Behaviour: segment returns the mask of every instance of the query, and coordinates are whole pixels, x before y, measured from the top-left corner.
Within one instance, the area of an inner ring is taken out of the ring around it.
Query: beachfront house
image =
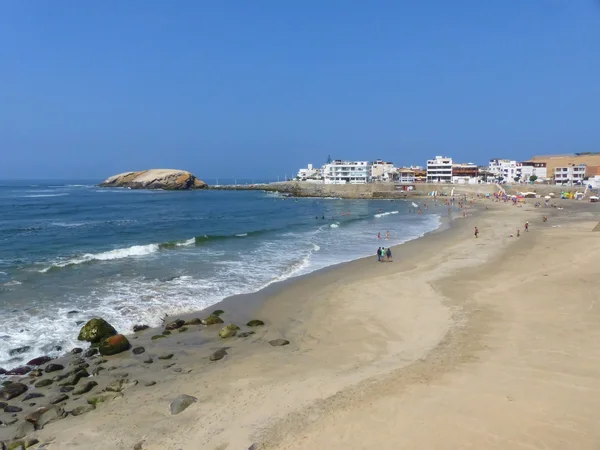
[[[476,164],[470,163],[464,163],[460,164],[452,164],[452,183],[457,184],[477,184],[479,181],[479,168]]]
[[[570,165],[563,167],[556,167],[554,170],[554,179],[556,184],[581,184],[586,176],[586,165],[583,164],[579,165]]]
[[[397,169],[394,166],[393,162],[386,162],[379,159],[372,163],[371,170],[371,177],[372,181],[381,181],[388,182],[394,180],[394,175]]]
[[[427,183],[452,183],[452,169],[453,163],[452,158],[439,156],[436,156],[435,158],[427,161]]]
[[[364,184],[371,181],[371,173],[372,163],[367,161],[350,161],[336,160],[323,166],[323,176],[325,184]]]
[[[514,182],[516,178],[521,178],[521,168],[515,160],[499,159],[491,159],[489,164],[488,171],[493,174],[494,178],[500,181],[510,182]]]
[[[547,179],[547,166],[546,162],[536,161],[524,161],[517,164],[517,167],[521,168],[520,176],[520,180],[526,182],[530,181],[531,177],[535,177],[535,180],[543,180]]]
[[[300,181],[317,180],[322,180],[322,169],[314,167],[312,164],[308,164],[307,168],[299,169],[296,179]]]

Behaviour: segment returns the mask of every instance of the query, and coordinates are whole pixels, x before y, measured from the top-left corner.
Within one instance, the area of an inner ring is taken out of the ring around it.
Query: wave
[[[330,223],[330,228],[339,228],[339,223],[332,223],[331,225]]]
[[[39,272],[44,273],[54,269],[67,267],[87,263],[94,261],[108,261],[132,257],[145,256],[156,252],[160,249],[158,244],[150,244],[148,245],[137,245],[126,248],[112,250],[95,254],[87,254],[61,262],[57,262],[39,271]]]
[[[67,193],[58,193],[56,194],[39,194],[27,195],[20,197],[23,198],[37,198],[54,197],[58,197],[70,195]]]
[[[389,211],[391,212],[387,212],[376,214],[375,213],[374,217],[379,218],[390,215],[398,214],[400,212],[398,211]]]

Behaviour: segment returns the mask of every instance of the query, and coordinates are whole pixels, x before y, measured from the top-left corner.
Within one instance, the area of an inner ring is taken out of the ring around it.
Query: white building
[[[556,184],[574,183],[582,183],[586,175],[586,165],[572,165],[565,167],[555,167],[554,178]]]
[[[521,168],[520,174],[521,176],[520,181],[529,182],[531,177],[534,176],[538,179],[543,180],[548,179],[547,172],[546,162],[530,161],[519,162],[517,166]]]
[[[336,160],[331,163],[323,165],[323,175],[325,184],[363,184],[371,181],[371,173],[372,163],[367,161],[348,161]]]
[[[308,164],[307,168],[304,168],[299,170],[296,178],[302,181],[306,181],[308,179],[320,179],[322,176],[322,170],[319,168],[314,168],[312,164]]]
[[[453,165],[452,158],[439,156],[436,156],[435,159],[429,160],[427,162],[427,182],[436,183],[452,183],[452,167]]]
[[[397,169],[393,166],[395,165],[391,162],[385,162],[381,160],[377,160],[372,163],[371,172],[371,177],[373,181],[393,181],[393,176]]]
[[[497,179],[502,178],[503,181],[512,182],[516,176],[520,176],[521,172],[521,168],[515,160],[497,159],[490,160],[488,171]]]
[[[410,168],[399,168],[401,169],[397,169],[397,183],[402,184],[406,184],[410,185],[415,184],[416,179],[415,174],[415,170],[414,170]]]

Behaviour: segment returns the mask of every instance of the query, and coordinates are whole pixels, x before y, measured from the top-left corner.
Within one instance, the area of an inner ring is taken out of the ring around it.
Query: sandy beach
[[[225,310],[223,320],[241,325],[253,318],[266,322],[248,337],[218,338],[221,325],[190,326],[163,339],[150,340],[159,330],[145,330],[130,341],[145,348],[143,355],[123,354],[106,358],[103,371],[94,377],[101,386],[118,378],[138,381],[135,385],[86,414],[57,421],[32,434],[48,449],[342,449],[567,449],[598,449],[600,433],[594,423],[594,413],[600,406],[600,352],[596,343],[600,335],[600,310],[596,303],[597,280],[595,255],[600,248],[599,233],[592,231],[600,217],[598,205],[559,201],[560,209],[521,207],[479,199],[467,218],[454,219],[445,229],[394,248],[394,263],[378,263],[375,256],[331,268],[273,286],[242,301],[233,297],[214,307]],[[198,399],[178,415],[171,415],[168,404],[181,393]],[[228,355],[217,361],[209,361],[209,355],[223,347]],[[273,339],[287,339],[290,345],[270,346]],[[475,225],[480,229],[479,239],[472,236]],[[530,221],[530,232],[524,233],[524,222]],[[90,358],[90,367],[97,365],[99,358]],[[84,396],[72,405],[87,404]],[[520,229],[521,237],[509,237]]]

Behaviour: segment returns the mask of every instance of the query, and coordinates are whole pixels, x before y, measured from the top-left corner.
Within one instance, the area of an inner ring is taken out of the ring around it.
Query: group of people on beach
[[[385,247],[379,247],[377,251],[378,262],[392,262],[392,253],[390,248],[388,246],[387,250]]]

